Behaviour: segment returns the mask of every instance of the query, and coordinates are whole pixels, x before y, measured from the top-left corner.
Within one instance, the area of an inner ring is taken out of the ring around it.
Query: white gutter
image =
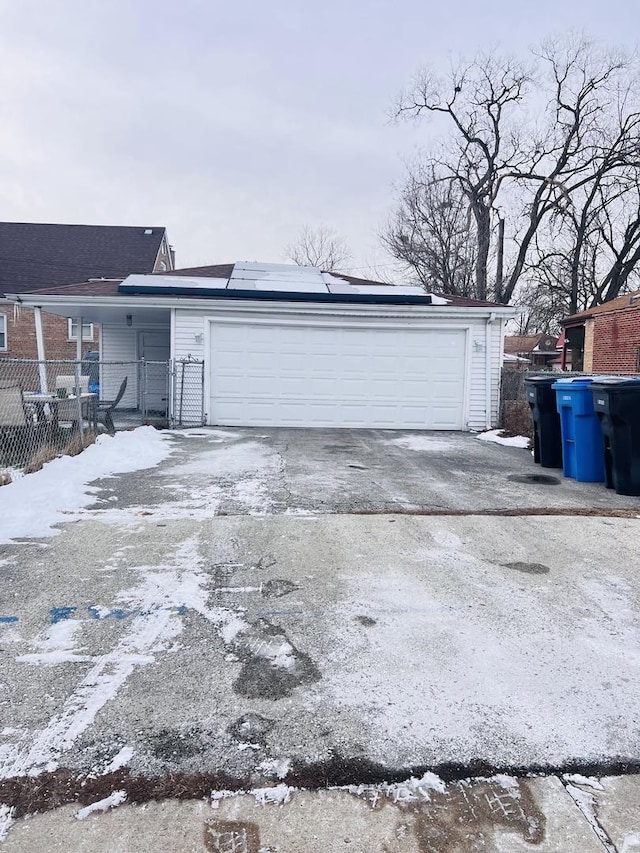
[[[492,312],[486,320],[485,330],[485,421],[487,430],[493,427],[492,421],[492,405],[491,346],[491,327],[496,318],[496,312]]]
[[[384,317],[395,316],[456,319],[465,318],[486,318],[489,310],[494,317],[512,318],[518,310],[510,306],[470,306],[440,305],[337,303],[322,303],[269,300],[256,300],[167,296],[144,296],[121,294],[117,296],[55,296],[19,294],[6,294],[7,300],[31,307],[37,304],[48,309],[57,308],[56,313],[64,313],[65,306],[85,305],[92,308],[144,308],[168,310],[172,308],[203,310],[213,313],[235,312],[239,311],[272,314],[276,311],[289,314],[301,313],[305,316],[316,314],[368,316],[377,315]]]

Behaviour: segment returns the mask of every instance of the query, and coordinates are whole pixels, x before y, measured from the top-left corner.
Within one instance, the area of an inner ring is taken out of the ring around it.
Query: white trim
[[[473,355],[471,342],[472,334],[472,326],[464,326],[465,336],[465,368],[463,394],[462,429],[469,430],[470,412],[471,377],[473,365],[472,363]]]
[[[0,326],[4,325],[4,328],[0,329],[0,334],[4,334],[4,345],[0,345],[0,351],[8,351],[8,322],[6,313],[0,311]]]
[[[175,415],[174,408],[174,403],[175,395],[173,386],[175,381],[176,338],[176,310],[173,306],[170,311],[170,344],[169,348],[170,368],[171,368],[168,407],[168,411],[170,423],[172,423]]]
[[[209,419],[208,410],[210,406],[211,396],[211,375],[212,371],[211,354],[211,325],[216,321],[209,318],[203,318],[204,330],[204,351],[203,355],[204,367],[204,407],[206,411],[203,414],[203,420],[205,424],[209,424]]]
[[[275,312],[310,315],[368,316],[377,314],[381,317],[411,317],[422,316],[434,319],[449,318],[486,317],[493,313],[498,317],[510,318],[516,315],[518,309],[508,306],[462,306],[342,303],[331,303],[295,302],[264,300],[241,300],[217,298],[150,296],[141,297],[136,295],[121,294],[117,297],[91,296],[53,296],[39,295],[30,299],[28,295],[6,294],[9,301],[21,303],[27,307],[32,307],[37,304],[50,310],[57,307],[62,314],[65,306],[85,305],[91,307],[128,308],[139,307],[169,309],[173,307],[182,309],[201,310],[216,314],[249,312],[271,314]]]
[[[407,323],[408,318],[399,317],[390,319],[384,318],[360,316],[347,317],[343,316],[325,317],[321,315],[301,316],[281,315],[273,312],[267,317],[246,315],[231,317],[203,317],[204,322],[210,324],[215,323],[233,325],[282,325],[292,327],[302,327],[307,326],[337,328],[360,328],[401,329],[412,330],[445,329],[449,330],[462,329],[470,330],[470,324],[451,321],[446,323],[436,322],[434,317],[414,319]]]

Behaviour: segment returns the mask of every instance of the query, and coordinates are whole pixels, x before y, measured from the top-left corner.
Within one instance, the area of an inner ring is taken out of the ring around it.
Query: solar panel
[[[235,265],[229,279],[191,276],[172,276],[132,274],[118,287],[122,292],[135,293],[161,293],[196,296],[223,296],[225,290],[230,291],[229,298],[242,298],[244,291],[256,293],[256,298],[279,298],[279,294],[293,296],[298,294],[300,299],[306,299],[331,302],[334,295],[336,302],[356,301],[365,302],[375,302],[377,298],[382,302],[401,302],[404,298],[407,302],[431,304],[448,304],[448,300],[427,293],[422,287],[415,285],[398,286],[372,283],[353,283],[331,273],[325,273],[316,267],[252,262],[240,262]]]

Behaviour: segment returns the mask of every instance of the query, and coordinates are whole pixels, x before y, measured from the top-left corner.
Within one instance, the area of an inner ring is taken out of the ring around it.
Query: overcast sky
[[[294,239],[302,225],[326,224],[345,236],[353,252],[353,274],[386,273],[388,262],[377,237],[393,205],[394,188],[402,180],[403,164],[434,132],[428,124],[399,125],[389,122],[388,113],[402,86],[426,63],[445,70],[452,59],[491,46],[520,53],[545,36],[578,29],[611,45],[633,47],[640,18],[637,0],[464,0],[434,3],[413,0],[237,0],[233,3],[211,0],[0,0],[0,220],[166,226],[180,266],[245,260],[284,261],[284,246]]]

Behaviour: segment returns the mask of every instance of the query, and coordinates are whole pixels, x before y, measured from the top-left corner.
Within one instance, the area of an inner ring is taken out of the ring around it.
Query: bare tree
[[[465,198],[475,221],[475,282],[477,298],[486,299],[488,292],[488,265],[491,241],[491,212],[497,202],[504,177],[526,166],[518,127],[514,119],[532,78],[529,70],[515,59],[499,59],[492,55],[481,55],[472,62],[453,70],[448,80],[442,80],[428,72],[423,73],[402,97],[396,111],[397,116],[417,117],[426,114],[443,116],[451,129],[450,145],[441,154],[428,158],[427,165],[440,180],[454,183]]]
[[[638,169],[640,115],[633,104],[633,62],[619,54],[600,51],[588,40],[580,40],[546,42],[539,55],[541,65],[546,68],[552,92],[546,112],[550,118],[545,129],[533,141],[527,166],[516,170],[509,175],[527,194],[522,218],[523,228],[517,236],[517,253],[501,298],[505,302],[511,298],[524,271],[542,225],[549,219],[554,219],[557,230],[566,233],[567,227],[574,235],[570,269],[571,281],[570,312],[578,308],[580,272],[584,265],[583,248],[588,252],[594,217],[602,216],[608,206],[620,198],[620,189]],[[615,284],[607,295],[614,298]],[[624,259],[631,259],[627,251]]]
[[[433,164],[429,164],[410,173],[402,190],[399,207],[382,235],[383,243],[393,256],[402,261],[413,276],[426,287],[443,293],[470,296],[475,295],[475,244],[469,205],[458,184],[449,180],[441,180]]]
[[[351,261],[351,253],[344,238],[340,236],[332,229],[324,225],[320,225],[316,228],[304,225],[295,241],[285,248],[285,252],[288,258],[298,265],[307,265],[317,267],[327,271],[341,270]]]
[[[615,297],[630,284],[640,265],[640,114],[636,59],[601,49],[582,37],[545,42],[530,67],[513,59],[482,56],[453,70],[446,82],[424,73],[400,102],[396,115],[440,117],[448,134],[439,152],[427,154],[407,183],[392,227],[383,239],[392,254],[410,264],[420,277],[419,268],[427,269],[425,259],[417,257],[420,241],[413,241],[411,258],[401,244],[402,226],[411,222],[417,185],[427,173],[433,183],[449,182],[465,200],[473,223],[472,240],[475,259],[475,295],[507,303],[523,289],[528,293],[548,291],[547,305],[557,303],[559,314]],[[490,288],[492,253],[497,257],[496,275]],[[435,243],[422,241],[422,250],[427,257]],[[431,268],[445,266],[442,258]]]

